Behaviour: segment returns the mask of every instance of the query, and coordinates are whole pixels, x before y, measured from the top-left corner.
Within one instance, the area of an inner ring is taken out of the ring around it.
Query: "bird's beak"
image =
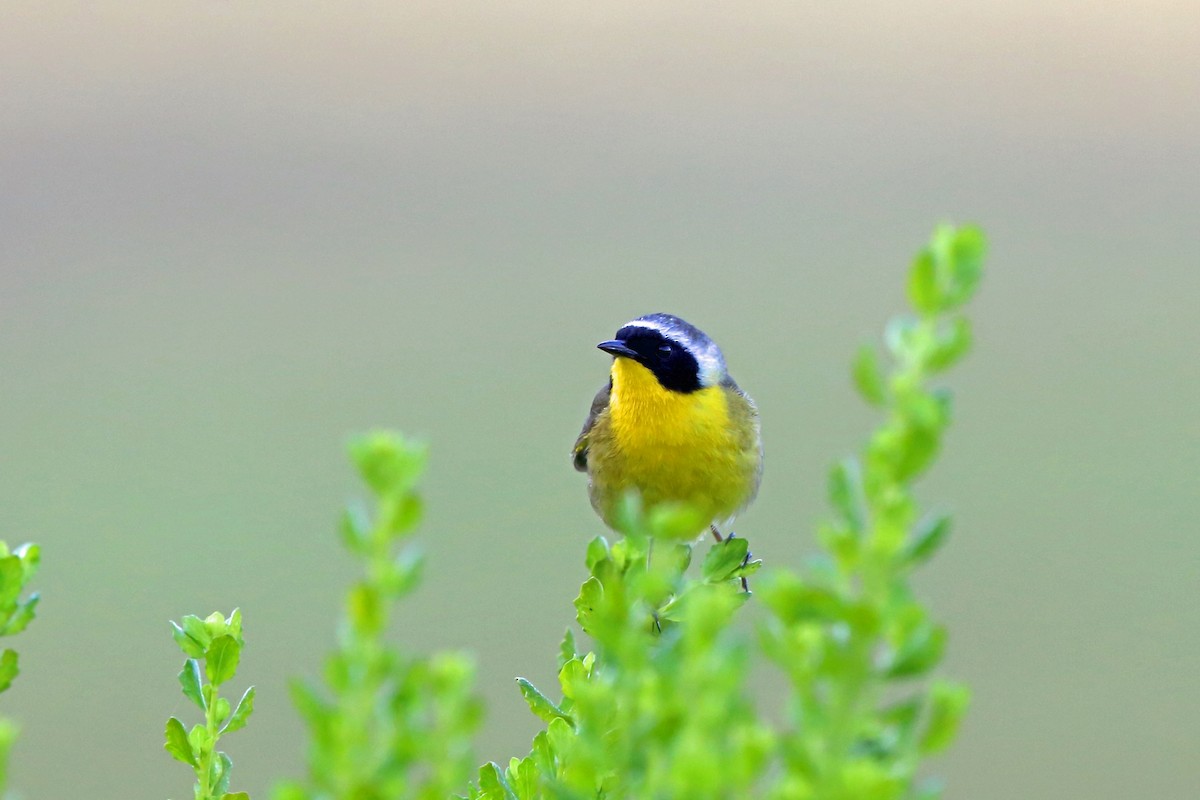
[[[613,355],[615,357],[624,357],[632,359],[636,361],[640,359],[640,355],[635,351],[627,346],[622,340],[610,340],[599,343],[597,347],[602,350]]]

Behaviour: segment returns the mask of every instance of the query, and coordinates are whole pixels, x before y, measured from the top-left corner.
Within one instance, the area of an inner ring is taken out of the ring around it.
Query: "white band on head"
[[[726,368],[722,353],[715,343],[705,335],[701,334],[703,338],[699,340],[688,336],[685,331],[676,326],[654,319],[639,318],[628,323],[625,327],[641,327],[656,331],[664,337],[685,348],[696,359],[699,369],[699,382],[705,387],[717,385],[726,377]]]

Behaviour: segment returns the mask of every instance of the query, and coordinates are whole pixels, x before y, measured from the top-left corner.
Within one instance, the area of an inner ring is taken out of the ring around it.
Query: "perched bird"
[[[720,349],[706,334],[675,315],[656,313],[637,318],[619,329],[614,338],[596,346],[614,357],[608,383],[597,394],[573,450],[574,467],[589,474],[589,496],[594,509],[609,527],[615,527],[620,500],[630,490],[637,490],[646,509],[662,503],[679,503],[698,511],[703,520],[695,535],[710,527],[714,536],[756,497],[763,467],[758,408],[729,375]]]

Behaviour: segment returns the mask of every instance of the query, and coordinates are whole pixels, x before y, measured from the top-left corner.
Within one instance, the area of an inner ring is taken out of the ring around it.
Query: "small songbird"
[[[755,497],[760,483],[763,459],[757,407],[728,374],[721,350],[706,334],[675,315],[656,313],[637,318],[619,329],[614,338],[596,346],[614,357],[608,383],[597,394],[572,452],[575,469],[588,472],[591,504],[607,526],[614,527],[621,500],[630,489],[638,492],[645,509],[664,503],[684,504],[698,512],[703,521],[694,536],[711,527],[716,538]]]

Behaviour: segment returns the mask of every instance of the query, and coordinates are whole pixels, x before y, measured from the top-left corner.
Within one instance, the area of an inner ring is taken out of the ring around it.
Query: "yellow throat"
[[[651,371],[629,358],[616,358],[611,369],[612,389],[609,405],[612,433],[621,454],[613,488],[637,488],[647,506],[663,502],[683,502],[718,520],[735,513],[749,495],[738,433],[731,424],[727,391],[718,385],[683,394],[663,388]]]
[[[611,369],[612,385],[610,408],[614,429],[625,448],[645,446],[683,446],[702,447],[706,444],[715,444],[728,426],[728,405],[724,394],[717,385],[689,393],[676,392],[664,388],[650,370],[631,359],[616,358]]]

